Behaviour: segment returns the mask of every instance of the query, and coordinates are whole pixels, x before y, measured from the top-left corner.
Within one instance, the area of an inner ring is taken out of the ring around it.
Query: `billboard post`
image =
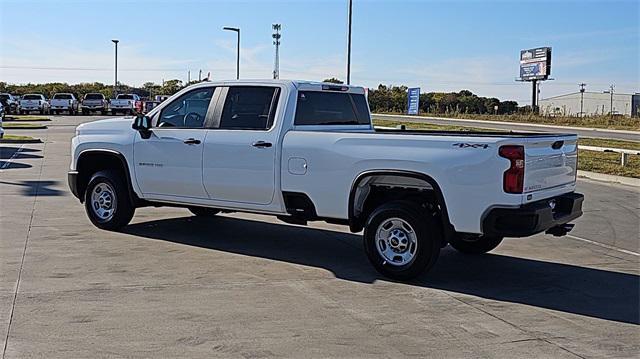
[[[548,79],[551,72],[551,47],[539,47],[520,51],[520,81],[528,81],[532,82],[532,101],[531,108],[534,113],[538,113],[537,102],[537,90],[538,81],[544,81]]]
[[[419,113],[419,105],[420,89],[419,87],[417,88],[409,88],[408,91],[408,99],[407,114],[412,115],[418,115]]]

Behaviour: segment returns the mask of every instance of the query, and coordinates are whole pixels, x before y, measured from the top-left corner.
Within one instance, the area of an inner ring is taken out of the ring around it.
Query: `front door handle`
[[[190,138],[183,141],[185,144],[192,145],[197,145],[201,143],[201,141],[197,139],[191,138]]]
[[[260,148],[267,148],[272,146],[272,143],[267,142],[263,141],[258,141],[253,143],[252,142],[252,146]]]

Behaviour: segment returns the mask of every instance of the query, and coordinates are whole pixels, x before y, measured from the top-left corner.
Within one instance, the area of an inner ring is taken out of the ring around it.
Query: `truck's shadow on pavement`
[[[467,294],[494,300],[511,302],[626,323],[640,324],[639,302],[640,290],[640,277],[635,275],[557,263],[492,254],[477,256],[466,256],[449,249],[444,249],[435,267],[426,275],[407,284]],[[325,230],[272,224],[263,222],[223,217],[204,219],[192,217],[184,217],[133,224],[126,227],[123,232],[138,236],[233,253],[328,269],[338,278],[360,282],[371,283],[377,280],[387,280],[372,269],[362,249],[361,236]]]

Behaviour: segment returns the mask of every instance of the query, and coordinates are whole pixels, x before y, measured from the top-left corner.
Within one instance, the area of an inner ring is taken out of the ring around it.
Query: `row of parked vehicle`
[[[89,115],[93,113],[100,113],[104,115],[108,113],[115,115],[119,113],[130,114],[139,113],[143,112],[143,102],[139,95],[133,94],[118,94],[115,99],[106,99],[104,95],[100,93],[89,93],[85,95],[82,100],[78,100],[73,93],[57,93],[49,100],[42,94],[26,94],[20,97],[15,96],[3,92],[0,96],[0,100],[6,112],[10,114],[28,114],[32,113],[47,114],[55,114],[68,113],[72,115],[78,114]]]

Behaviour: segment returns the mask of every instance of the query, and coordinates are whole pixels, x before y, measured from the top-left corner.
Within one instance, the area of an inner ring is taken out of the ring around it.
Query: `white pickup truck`
[[[201,83],[185,88],[155,108],[146,116],[102,120],[78,126],[72,142],[72,159],[68,179],[71,191],[85,206],[89,218],[98,228],[115,230],[128,224],[138,206],[175,206],[188,208],[195,216],[212,216],[219,212],[250,212],[274,215],[286,222],[300,224],[318,220],[347,225],[353,233],[364,229],[364,247],[373,266],[384,275],[398,279],[410,279],[434,265],[442,247],[449,245],[464,253],[483,253],[492,250],[506,237],[523,237],[546,231],[555,235],[565,235],[571,228],[570,222],[581,215],[583,196],[575,192],[577,159],[577,135],[566,134],[508,133],[376,130],[372,125],[364,89],[360,87],[298,81],[260,80]]]
[[[79,109],[79,102],[74,94],[68,93],[57,93],[51,98],[50,105],[50,109],[53,114],[59,114],[66,111],[71,115],[75,115]]]
[[[121,113],[128,114],[141,113],[143,109],[142,100],[138,95],[134,94],[120,94],[116,96],[116,98],[111,100],[109,105],[112,115],[115,115],[120,112]]]
[[[20,100],[18,105],[19,113],[22,114],[27,114],[33,111],[37,111],[41,114],[49,114],[50,110],[50,105],[48,101],[43,94],[25,94]]]

